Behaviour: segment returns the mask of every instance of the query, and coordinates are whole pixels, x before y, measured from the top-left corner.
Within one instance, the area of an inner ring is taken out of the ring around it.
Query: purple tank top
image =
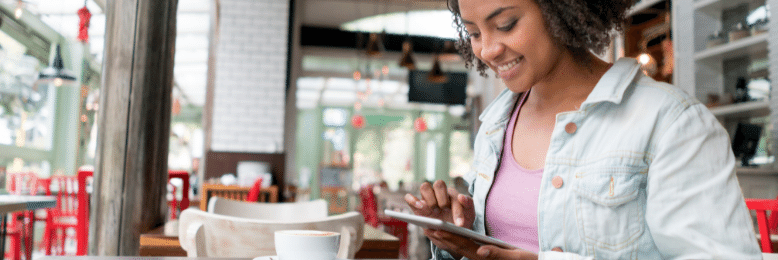
[[[514,111],[507,127],[501,163],[490,191],[486,203],[485,213],[489,235],[526,250],[535,252],[539,250],[537,213],[538,205],[539,190],[543,169],[531,170],[524,169],[515,160],[512,151],[512,135],[519,112],[528,95],[524,95]]]

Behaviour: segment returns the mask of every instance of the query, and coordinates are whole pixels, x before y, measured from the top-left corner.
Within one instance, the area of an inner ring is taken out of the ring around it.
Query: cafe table
[[[252,260],[252,258],[219,258],[197,257],[139,257],[135,256],[115,257],[87,256],[44,256],[38,260]],[[778,254],[772,253],[763,253],[763,260],[778,260]],[[383,259],[386,260],[396,260],[394,259]],[[361,258],[357,258],[357,260]]]
[[[398,238],[375,228],[369,225],[365,224],[363,231],[363,243],[361,248],[355,254],[355,259],[397,259],[399,256],[400,242]],[[155,256],[159,258],[148,258],[150,259],[168,259],[159,257],[172,256],[186,256],[186,253],[181,246],[177,235],[173,234],[165,234],[164,226],[140,235],[140,242],[139,255],[145,257],[150,257]],[[184,258],[174,258],[178,260]]]
[[[10,213],[21,211],[33,210],[56,207],[56,198],[52,196],[15,195],[2,194],[4,195],[0,195],[0,251],[0,256],[5,255],[5,238],[7,233],[6,226],[7,219],[6,215]]]
[[[153,256],[149,257],[127,256],[114,256],[110,257],[104,256],[43,256],[37,260],[252,260],[252,258],[222,258],[200,257],[155,257]],[[399,260],[395,258],[393,259],[382,259],[385,260]],[[353,260],[360,260],[360,258],[357,258]]]

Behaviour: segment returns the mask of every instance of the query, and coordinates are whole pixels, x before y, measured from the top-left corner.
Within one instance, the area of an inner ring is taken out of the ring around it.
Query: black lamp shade
[[[70,72],[65,69],[61,54],[60,45],[56,45],[55,55],[49,67],[45,68],[40,72],[39,77],[40,80],[47,80],[60,79],[64,81],[69,81],[71,82],[76,80],[76,77]]]

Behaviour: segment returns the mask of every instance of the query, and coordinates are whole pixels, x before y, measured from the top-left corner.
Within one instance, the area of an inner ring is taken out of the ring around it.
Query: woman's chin
[[[523,84],[513,81],[515,80],[508,81],[504,81],[503,79],[503,82],[509,90],[515,93],[520,93],[525,92],[530,90],[531,86],[532,85]]]

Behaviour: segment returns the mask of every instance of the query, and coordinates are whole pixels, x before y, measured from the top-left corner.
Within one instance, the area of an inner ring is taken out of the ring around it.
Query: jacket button
[[[571,122],[565,126],[565,130],[568,134],[572,134],[576,132],[577,128],[577,125],[575,123]]]
[[[563,251],[560,247],[556,247],[550,250],[552,251],[559,252],[563,252]]]
[[[556,188],[558,189],[562,187],[564,183],[562,178],[560,176],[556,176],[552,178],[552,185]]]

